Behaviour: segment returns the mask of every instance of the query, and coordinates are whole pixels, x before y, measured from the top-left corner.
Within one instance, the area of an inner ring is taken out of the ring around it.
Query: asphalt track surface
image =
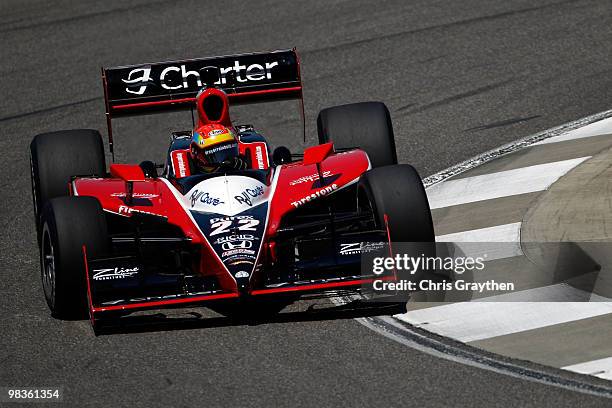
[[[498,145],[610,107],[612,23],[612,6],[608,0],[549,1],[453,0],[390,1],[373,4],[366,1],[285,2],[281,1],[244,2],[164,1],[47,2],[4,0],[0,5],[0,152],[3,168],[0,174],[0,281],[0,386],[34,387],[62,386],[66,406],[375,406],[609,406],[611,401],[445,361],[398,344],[358,324],[354,319],[364,311],[311,311],[331,307],[330,302],[301,301],[275,321],[234,323],[198,308],[192,312],[210,316],[206,321],[188,314],[180,324],[148,325],[133,332],[94,337],[87,322],[61,321],[50,318],[41,290],[29,184],[28,145],[35,133],[66,128],[105,128],[99,67],[144,62],[298,46],[302,56],[309,140],[314,142],[315,118],[319,108],[356,101],[382,100],[391,108],[400,160],[412,163],[425,176]],[[191,120],[185,114],[121,120],[117,127],[117,160],[163,159],[170,129],[189,129]],[[246,110],[249,121],[264,129],[297,129],[296,118],[288,120],[279,109]],[[299,135],[271,130],[273,143],[298,147]]]

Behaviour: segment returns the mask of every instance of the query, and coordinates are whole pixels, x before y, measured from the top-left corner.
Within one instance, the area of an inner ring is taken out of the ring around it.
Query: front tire
[[[60,197],[49,200],[43,210],[41,217],[40,253],[41,257],[41,273],[44,295],[53,316],[62,319],[78,319],[87,317],[87,295],[86,276],[83,251],[85,245],[88,259],[98,258],[108,254],[110,244],[107,231],[106,219],[99,201],[92,197]]]
[[[410,256],[434,257],[436,253],[435,242],[435,236],[431,213],[425,190],[418,172],[411,165],[403,164],[372,169],[362,175],[359,182],[360,197],[365,199],[369,202],[377,229],[387,230],[391,243],[393,251],[406,253]],[[399,279],[418,281],[424,277],[425,269],[409,273],[400,273]]]
[[[385,214],[387,219],[391,241],[404,242],[434,242],[435,237],[431,213],[426,193],[419,174],[413,166],[405,164],[375,168],[364,173],[360,179],[359,186],[365,193],[372,207],[377,227],[385,227]]]
[[[317,120],[318,135],[320,145],[331,141],[337,149],[350,148],[360,148],[367,153],[373,168],[389,165],[397,164],[397,157],[392,124],[389,111],[383,102],[362,102],[323,109],[319,114]]]

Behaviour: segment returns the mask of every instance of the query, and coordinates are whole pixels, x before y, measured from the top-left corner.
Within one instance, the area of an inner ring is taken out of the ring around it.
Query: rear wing
[[[260,53],[244,54],[134,65],[106,68],[102,68],[102,75],[110,149],[113,154],[112,128],[111,121],[116,117],[194,108],[195,95],[206,85],[212,85],[226,92],[232,105],[248,103],[293,99],[300,99],[303,118],[303,104],[299,57],[295,49]]]

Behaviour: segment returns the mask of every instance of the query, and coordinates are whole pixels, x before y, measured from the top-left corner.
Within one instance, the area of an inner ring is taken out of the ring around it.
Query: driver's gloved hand
[[[248,166],[247,162],[242,158],[238,156],[224,161],[220,164],[220,169],[229,170],[245,170],[249,167]]]

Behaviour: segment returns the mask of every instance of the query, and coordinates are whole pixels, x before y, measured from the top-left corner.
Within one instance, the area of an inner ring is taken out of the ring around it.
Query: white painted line
[[[612,313],[612,302],[576,302],[590,296],[568,286],[553,285],[545,288],[530,289],[528,294],[512,295],[541,300],[549,300],[544,302],[489,302],[483,301],[455,303],[411,311],[394,317],[406,322],[433,332],[464,342],[470,342],[549,326],[606,314]],[[566,302],[561,304],[557,302]]]
[[[436,236],[436,242],[453,242],[454,246],[460,253],[453,254],[454,256],[471,257],[485,257],[487,262],[495,260],[523,255],[520,245],[520,234],[521,222],[516,223],[506,224],[502,225]]]
[[[579,373],[591,375],[604,379],[612,380],[612,357],[607,357],[609,358],[605,358],[563,367],[563,369]]]
[[[535,367],[521,360],[511,360],[495,354],[482,354],[477,348],[467,349],[459,345],[448,343],[442,339],[436,338],[420,331],[416,331],[404,325],[392,317],[388,316],[378,316],[374,317],[364,317],[356,319],[359,323],[381,335],[406,346],[432,356],[497,373],[524,380],[570,390],[576,392],[608,398],[612,397],[612,388],[600,386],[595,386],[579,379],[569,379],[565,376]],[[332,298],[333,303],[341,304],[352,301],[351,297],[343,298],[344,302],[338,302]]]
[[[591,124],[612,117],[612,109],[558,126],[533,135],[528,136],[480,154],[423,179],[424,185],[429,188],[457,175],[503,156],[510,154],[545,140]],[[391,317],[383,316],[355,319],[360,323],[382,335],[428,354],[469,365],[477,366],[495,372],[500,372],[526,380],[545,383],[562,388],[571,389],[579,392],[590,393],[585,386],[568,387],[566,382],[552,382],[543,380],[547,376],[527,376],[508,370],[498,370],[499,365],[494,365],[481,364],[486,358],[468,359],[461,359],[458,353],[447,351],[443,348],[435,348],[419,341],[408,340],[413,337],[419,337],[431,340],[429,336],[423,334],[404,327],[407,336],[400,336],[388,330],[387,325],[400,325],[394,321],[409,314]],[[594,313],[593,306],[601,308],[601,304],[589,303],[570,303],[561,304],[553,303],[551,308],[579,308],[588,307]],[[496,304],[488,303],[488,310],[473,318],[471,322],[478,322],[481,317],[487,315]],[[355,299],[351,297],[348,300],[344,299],[339,303],[343,304]],[[508,315],[499,317],[500,321],[506,319]],[[612,312],[611,310],[603,312],[604,314]],[[548,305],[543,302],[538,305]],[[411,317],[416,312],[410,312]],[[487,304],[478,302],[473,304]],[[605,397],[610,395],[606,392]]]
[[[505,294],[488,297],[480,300],[486,302],[610,302],[611,299],[589,292],[581,290],[564,283],[560,283],[552,285]]]
[[[553,183],[573,168],[589,158],[590,156],[509,170],[493,173],[456,180],[451,180],[434,185],[426,190],[431,209],[448,207],[457,205],[515,195],[541,191],[545,190]]]
[[[452,177],[474,168],[501,157],[515,152],[533,145],[538,142],[569,132],[612,117],[612,110],[608,110],[567,123],[517,140],[480,154],[423,179],[423,184],[427,187],[434,185]]]
[[[465,231],[436,236],[436,241],[439,242],[520,242],[520,232],[521,222],[514,223],[501,225],[479,229]]]
[[[608,118],[588,125],[568,132],[564,134],[557,136],[535,143],[534,145],[540,145],[560,142],[603,135],[608,134],[612,134],[612,119]]]

